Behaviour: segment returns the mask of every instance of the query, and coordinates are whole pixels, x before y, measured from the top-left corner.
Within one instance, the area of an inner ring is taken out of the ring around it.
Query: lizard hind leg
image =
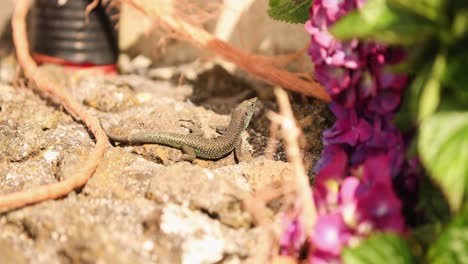
[[[181,160],[186,161],[192,162],[196,159],[196,155],[195,150],[191,147],[187,145],[183,145],[182,148],[181,148],[184,153],[181,157]]]

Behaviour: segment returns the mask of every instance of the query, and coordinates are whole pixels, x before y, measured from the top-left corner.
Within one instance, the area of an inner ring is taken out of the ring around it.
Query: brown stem
[[[270,119],[274,122],[281,124],[281,128],[284,140],[285,140],[286,151],[289,161],[292,165],[294,170],[295,176],[294,180],[296,189],[298,194],[298,204],[301,212],[299,218],[305,232],[311,232],[315,222],[316,216],[316,209],[313,200],[312,192],[306,172],[305,172],[298,140],[301,132],[296,124],[287,93],[281,88],[277,87],[274,91],[277,99],[280,111],[280,115],[273,112],[268,113]]]
[[[277,85],[302,94],[315,97],[326,102],[331,101],[330,97],[319,83],[298,78],[295,74],[277,68],[264,60],[256,60],[256,56],[236,48],[223,41],[216,38],[208,32],[187,22],[182,16],[176,16],[162,12],[158,7],[147,0],[122,0],[163,26],[179,36],[182,39],[187,40],[196,45],[202,48],[210,50],[221,56],[225,59],[235,64],[240,68],[272,84]]]
[[[53,100],[66,109],[71,115],[82,120],[96,138],[96,144],[87,161],[82,168],[61,182],[39,186],[31,189],[16,192],[0,196],[0,209],[11,209],[20,207],[29,204],[60,197],[66,195],[75,189],[84,185],[92,175],[101,161],[106,150],[109,145],[107,136],[100,126],[99,121],[85,110],[82,105],[75,101],[67,91],[62,87],[51,81],[52,79],[47,73],[43,71],[39,75],[37,65],[30,55],[26,31],[26,17],[29,7],[29,0],[17,0],[12,18],[13,36],[14,43],[16,48],[17,58],[27,77],[33,80],[36,84],[35,89],[50,96]]]

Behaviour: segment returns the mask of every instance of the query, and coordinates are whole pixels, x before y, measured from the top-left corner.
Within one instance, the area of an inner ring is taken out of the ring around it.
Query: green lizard
[[[192,161],[197,157],[208,159],[219,159],[226,156],[233,151],[237,160],[240,160],[241,152],[241,134],[247,127],[251,119],[256,106],[257,98],[255,97],[244,101],[236,107],[232,113],[229,125],[225,128],[216,130],[222,134],[218,137],[210,139],[204,137],[204,134],[200,127],[193,126],[182,126],[190,129],[191,133],[187,134],[183,134],[167,132],[149,131],[144,131],[133,133],[127,136],[123,136],[115,135],[106,131],[106,133],[111,140],[119,142],[124,142],[134,144],[140,144],[151,143],[169,146],[180,149],[185,153],[182,157],[183,160]]]

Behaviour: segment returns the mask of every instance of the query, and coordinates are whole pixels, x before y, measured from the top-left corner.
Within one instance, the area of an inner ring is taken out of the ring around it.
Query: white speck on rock
[[[209,180],[213,180],[215,176],[211,171],[205,168],[204,167],[203,171],[207,177],[208,179]]]
[[[147,251],[151,251],[154,247],[154,245],[153,241],[149,240],[146,240],[143,244],[143,249]]]
[[[140,103],[144,103],[149,101],[153,98],[152,94],[145,92],[141,92],[136,95],[137,101]]]
[[[5,179],[7,183],[12,181],[15,177],[15,175],[10,173],[7,173],[5,177]]]
[[[43,156],[45,160],[49,163],[50,163],[56,160],[57,158],[60,154],[59,152],[50,150],[46,152],[45,152]]]
[[[226,250],[226,243],[223,237],[219,223],[213,222],[210,223],[210,219],[206,216],[197,212],[193,212],[188,208],[169,203],[163,210],[160,227],[163,232],[167,234],[178,236],[183,238],[182,253],[182,263],[189,264],[216,263],[222,260],[224,253]]]
[[[116,92],[115,95],[116,99],[121,102],[124,98],[124,94],[120,92]]]
[[[182,263],[186,264],[199,263],[215,263],[221,260],[223,256],[224,242],[223,240],[210,237],[208,233],[207,235],[201,238],[190,238],[184,243],[183,248],[184,254],[182,259]]]

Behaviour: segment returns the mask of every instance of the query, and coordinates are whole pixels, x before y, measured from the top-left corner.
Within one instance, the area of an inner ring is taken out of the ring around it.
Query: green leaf
[[[352,12],[338,21],[330,30],[336,37],[345,40],[351,39],[356,37],[363,39],[370,38],[382,42],[392,44],[408,44],[418,42],[433,35],[437,32],[437,28],[435,24],[429,20],[411,11],[389,2],[385,0],[370,0],[360,9]]]
[[[452,33],[458,38],[462,38],[467,35],[466,34],[468,31],[468,9],[465,5],[465,7],[462,7],[455,9],[456,14],[453,20]]]
[[[385,263],[402,264],[413,263],[413,260],[408,243],[401,237],[395,234],[389,233],[378,233],[373,235],[356,247],[343,249],[342,255],[343,263],[350,264]]]
[[[427,263],[426,259],[428,250],[434,243],[434,238],[438,236],[441,232],[443,227],[439,222],[434,224],[428,224],[420,226],[415,227],[411,229],[411,236],[408,237],[409,243],[411,247],[413,255],[417,261],[415,263]]]
[[[462,54],[458,53],[449,56],[448,61],[451,62],[447,65],[447,69],[444,74],[443,79],[444,84],[448,86],[453,89],[464,91],[468,91],[468,76],[467,72],[468,66],[468,51],[464,51]]]
[[[421,93],[427,81],[430,77],[431,68],[430,65],[424,65],[417,73],[412,81],[406,89],[401,107],[394,120],[395,124],[403,131],[408,131],[415,127],[419,109]]]
[[[457,264],[468,263],[468,218],[465,210],[465,212],[461,214],[453,220],[451,224],[444,230],[429,250],[428,257],[430,263],[437,264],[446,264],[444,263]]]
[[[447,1],[439,0],[419,0],[415,1],[399,0],[389,0],[389,2],[396,5],[411,11],[417,14],[435,22],[444,20],[447,18],[441,16],[447,12],[445,12]]]
[[[416,219],[424,222],[417,222],[416,224],[438,223],[442,223],[446,222],[450,219],[451,215],[449,204],[445,198],[443,193],[437,185],[428,178],[424,177],[420,183],[419,194],[419,198],[418,202],[417,211],[424,211],[424,219]]]
[[[429,172],[431,177],[440,187],[448,201],[452,210],[457,210],[461,207],[464,194],[468,180],[468,112],[440,112],[424,120],[420,128],[418,143],[418,151],[425,167]]]
[[[418,116],[418,120],[421,121],[433,114],[437,108],[439,104],[440,100],[441,80],[446,68],[446,59],[445,54],[439,53],[436,58],[433,65],[432,72],[422,91],[421,96],[419,107]]]
[[[291,23],[305,23],[309,18],[309,9],[313,1],[311,0],[269,0],[269,8],[268,13],[273,19]]]

